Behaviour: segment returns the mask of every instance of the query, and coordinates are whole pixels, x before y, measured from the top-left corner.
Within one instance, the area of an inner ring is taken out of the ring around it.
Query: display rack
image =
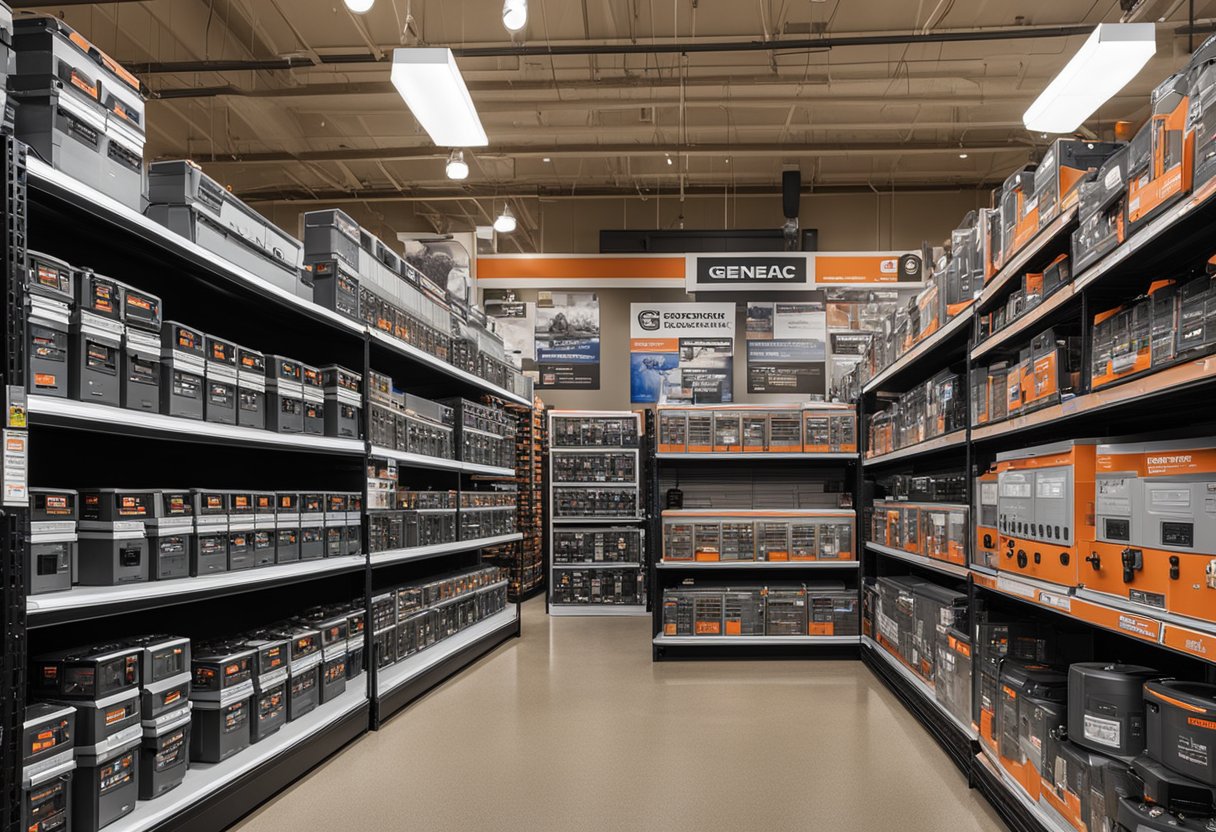
[[[653,451],[648,458],[648,477],[654,484],[649,509],[652,520],[648,527],[652,616],[652,659],[656,661],[682,659],[855,656],[860,637],[855,634],[778,635],[682,634],[665,629],[665,591],[691,587],[801,585],[805,582],[840,581],[845,595],[856,598],[859,567],[856,514],[851,507],[851,489],[858,466],[854,412],[849,408],[820,404],[813,419],[842,419],[832,441],[842,443],[836,449],[805,438],[815,449],[770,451],[763,443],[773,443],[772,418],[780,419],[783,433],[798,422],[798,443],[804,443],[803,406],[712,406],[662,408],[647,413],[647,433],[654,438],[651,448],[665,448],[682,441],[693,446],[693,423],[712,430],[714,413],[721,412],[728,423],[723,441],[729,443],[738,426],[744,433],[751,424],[755,451],[728,452],[710,445],[694,451]],[[799,527],[819,522],[848,523],[848,547],[821,559],[818,551],[776,553],[782,559],[769,559],[767,551],[761,552],[756,530],[761,523],[787,523]],[[743,552],[711,551],[708,558],[690,551],[677,558],[669,557],[666,526],[715,522],[751,530],[753,545]],[[796,501],[811,495],[795,496],[782,485],[797,478],[831,483],[836,478],[847,487],[838,494],[820,494],[818,508],[796,508]],[[772,499],[771,508],[732,505],[725,492],[765,494],[754,499]],[[695,508],[669,508],[669,490],[681,493],[681,499],[698,501]],[[781,440],[783,447],[793,442],[793,433]]]
[[[1201,354],[1094,390],[1091,369],[1094,315],[1143,294],[1153,277],[1198,274],[1213,251],[1209,229],[1216,216],[1216,182],[1212,182],[1174,204],[1103,257],[991,335],[981,339],[980,317],[998,307],[1016,290],[1020,274],[1040,268],[1070,249],[1070,233],[1077,225],[1076,209],[1067,211],[1046,226],[987,282],[971,307],[861,387],[858,406],[863,429],[858,493],[875,494],[873,482],[898,473],[921,476],[950,472],[963,475],[970,514],[966,532],[966,562],[950,562],[866,540],[862,567],[865,578],[910,577],[965,594],[972,624],[969,638],[978,639],[977,620],[1032,622],[1049,632],[1064,631],[1089,639],[1094,658],[1128,658],[1183,677],[1212,682],[1216,677],[1216,623],[1183,616],[1090,589],[1067,587],[992,568],[975,553],[979,505],[977,477],[987,471],[999,453],[1060,440],[1107,437],[1144,437],[1148,440],[1216,436],[1216,421],[1208,408],[1216,376],[1216,356]],[[891,398],[946,369],[959,375],[971,394],[972,368],[1017,355],[1017,348],[1048,327],[1061,327],[1080,338],[1081,359],[1075,383],[1054,401],[1003,420],[977,424],[974,408],[962,429],[874,456],[866,446],[865,419]],[[1024,832],[1066,832],[1073,829],[1060,813],[1030,795],[994,756],[974,721],[961,720],[944,707],[932,684],[897,655],[876,632],[867,632],[862,641],[861,658],[919,721],[1012,828]],[[970,683],[977,702],[980,672],[977,665]],[[1166,415],[1187,414],[1181,421]]]
[[[135,482],[160,485],[360,492],[367,506],[367,465],[377,450],[363,439],[281,433],[133,411],[41,395],[27,397],[24,277],[25,246],[98,270],[163,298],[167,318],[179,318],[237,342],[299,358],[315,366],[337,363],[368,375],[372,367],[394,371],[430,396],[493,396],[526,404],[529,400],[404,344],[374,335],[362,324],[292,295],[35,159],[25,160],[23,145],[4,136],[5,312],[7,445],[12,453],[29,433],[28,451],[9,459],[28,464],[28,484],[79,487]],[[30,654],[82,643],[151,632],[175,632],[203,639],[251,628],[320,604],[361,599],[369,621],[371,592],[382,575],[414,581],[479,561],[482,548],[520,539],[519,533],[461,542],[431,550],[343,555],[215,575],[25,595],[26,511],[23,491],[10,489],[2,520],[3,649],[0,663],[9,695],[0,706],[0,830],[15,829],[20,802],[21,726],[26,700],[25,673]],[[212,830],[229,826],[392,713],[519,632],[518,605],[512,602],[501,612],[417,654],[408,680],[399,665],[381,697],[375,670],[357,676],[342,695],[222,764],[192,766],[183,784],[158,800],[138,802],[135,811],[107,827],[116,830]],[[515,469],[389,453],[405,466],[417,464],[461,491],[477,479],[515,477]],[[6,468],[6,482],[20,472],[22,488],[27,483],[19,466]],[[372,655],[369,627],[363,639],[364,655]],[[362,540],[367,541],[367,511],[362,514]]]
[[[484,554],[485,560],[501,565],[509,571],[511,584],[510,593],[513,600],[524,601],[543,591],[545,580],[544,557],[544,463],[547,444],[546,419],[543,403],[538,397],[530,407],[512,404],[507,408],[518,416],[518,428],[516,440],[516,475],[519,521],[521,539],[515,542],[488,547]]]
[[[547,414],[548,453],[544,468],[545,482],[547,613],[552,616],[616,616],[645,615],[648,610],[647,565],[640,556],[618,561],[598,561],[584,549],[567,557],[554,555],[559,540],[582,534],[586,526],[590,535],[635,538],[638,553],[645,553],[645,513],[647,486],[643,476],[646,449],[653,444],[644,430],[641,413],[630,411],[547,410]],[[620,495],[622,507],[607,507],[599,514],[566,507],[562,494],[579,499],[581,492]],[[572,468],[589,471],[586,475],[570,474]],[[617,473],[615,460],[627,467]]]

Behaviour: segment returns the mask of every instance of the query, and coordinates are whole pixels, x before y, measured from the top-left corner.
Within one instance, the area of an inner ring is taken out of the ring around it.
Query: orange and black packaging
[[[1069,588],[1079,586],[1080,567],[1091,550],[1094,539],[1094,483],[1097,440],[1072,440],[1005,452],[998,455],[996,463],[998,479],[998,529],[999,569]]]
[[[1216,174],[1216,38],[1210,36],[1192,56],[1189,65],[1190,99],[1189,128],[1194,132],[1194,154],[1193,190],[1198,191]]]
[[[971,424],[975,426],[987,424],[989,420],[989,376],[987,367],[979,366],[971,368],[970,391],[970,406]]]
[[[1058,403],[1063,395],[1073,392],[1079,387],[1081,354],[1079,337],[1061,334],[1055,329],[1048,329],[1034,337],[1031,342],[1029,365],[1023,365],[1023,410],[1027,412]]]
[[[1079,226],[1072,234],[1072,251],[1075,258],[1077,271],[1084,270],[1126,240],[1126,199],[1130,145],[1123,145],[1103,162],[1093,178],[1080,184],[1078,210]]]
[[[998,547],[998,475],[993,469],[976,478],[974,491],[976,536],[971,554],[971,565],[991,569],[999,568]]]
[[[1173,280],[1161,280],[1153,283],[1148,292],[1151,302],[1152,314],[1150,340],[1151,368],[1156,369],[1167,366],[1173,363],[1177,354],[1178,304],[1178,282]]]
[[[63,398],[68,396],[69,360],[69,329],[75,297],[76,270],[66,262],[31,250],[25,266],[26,304],[27,310],[28,390],[32,393]]]
[[[1094,316],[1092,338],[1094,361],[1090,388],[1095,390],[1138,375],[1151,368],[1152,300],[1146,295],[1127,304]]]
[[[1042,296],[1045,299],[1050,296],[1058,289],[1072,280],[1071,260],[1066,252],[1057,256],[1044,270],[1042,278]]]
[[[994,189],[992,202],[993,208],[981,209],[981,230],[983,245],[982,280],[985,285],[1001,270],[1004,261],[1001,198],[1002,188]]]
[[[1043,227],[1078,203],[1079,197],[1079,185],[1089,172],[1095,170],[1113,153],[1119,149],[1120,144],[1109,142],[1096,142],[1067,138],[1058,138],[1045,154],[1034,175],[1034,194],[1037,205],[1039,227]]]
[[[1067,696],[1067,674],[1041,663],[1007,659],[1001,663],[998,700],[997,749],[1001,765],[1016,779],[1031,796],[1037,799],[1040,788],[1042,767],[1040,751],[1031,756],[1024,755],[1022,738],[1029,735],[1030,716],[1036,700],[1057,703],[1063,702]]]
[[[1184,283],[1179,290],[1178,305],[1178,324],[1177,358],[1181,359],[1206,355],[1216,346],[1216,293],[1212,287],[1212,279],[1205,275]]]
[[[1216,742],[1216,685],[1178,680],[1158,680],[1145,683],[1147,754],[1176,772],[1216,790],[1216,758],[1210,752]]]
[[[1096,534],[1080,578],[1087,588],[1188,617],[1216,622],[1216,439],[1142,443],[1107,444],[1097,447],[1095,490]]]
[[[1154,90],[1151,97],[1152,114],[1133,140],[1130,148],[1127,208],[1129,234],[1133,233],[1176,201],[1190,192],[1193,178],[1194,134],[1187,123],[1189,104],[1188,72],[1184,71],[1169,77]]]
[[[1036,169],[1034,165],[1029,165],[1011,174],[1006,180],[1002,188],[1000,207],[1002,232],[1002,249],[1005,261],[1009,259],[1034,237],[1039,227],[1038,207],[1034,199],[1034,184]]]

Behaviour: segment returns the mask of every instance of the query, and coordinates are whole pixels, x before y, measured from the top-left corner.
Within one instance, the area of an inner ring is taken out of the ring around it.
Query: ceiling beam
[[[919,33],[910,32],[833,36],[805,39],[773,40],[705,40],[678,42],[622,43],[522,44],[483,46],[453,46],[452,50],[456,57],[477,58],[544,58],[601,55],[679,55],[715,53],[806,51],[854,47],[1007,41],[1089,36],[1094,28],[1093,24],[1072,26],[1024,27]],[[263,71],[283,70],[315,65],[309,56],[285,56],[273,59],[168,61],[125,64],[132,71],[140,75],[258,70]],[[382,52],[380,57],[367,52],[319,55],[321,63],[326,65],[379,63],[389,59],[392,52]]]

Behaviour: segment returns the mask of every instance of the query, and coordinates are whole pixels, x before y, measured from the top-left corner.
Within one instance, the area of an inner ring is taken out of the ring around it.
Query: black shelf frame
[[[132,268],[110,270],[117,278],[156,292],[172,284],[173,318],[178,307],[237,331],[218,333],[244,344],[238,332],[255,314],[271,324],[260,335],[284,351],[316,364],[334,361],[361,372],[365,381],[371,368],[408,378],[412,391],[438,396],[502,395],[498,387],[428,359],[376,343],[363,325],[281,292],[242,269],[200,254],[196,246],[87,188],[71,187],[67,177],[34,159],[27,170],[25,145],[4,135],[4,184],[5,382],[0,391],[11,419],[6,431],[33,434],[32,481],[40,485],[38,435],[82,441],[105,435],[129,448],[154,443],[153,462],[168,453],[205,460],[240,453],[258,454],[258,460],[282,460],[285,467],[270,474],[293,488],[300,470],[330,471],[327,488],[363,492],[362,539],[369,540],[367,467],[371,448],[366,438],[347,448],[324,447],[325,443],[276,441],[275,433],[224,438],[125,423],[129,411],[113,408],[113,419],[30,414],[27,406],[24,265],[30,231],[42,230],[43,248],[56,255],[55,238],[38,224],[60,216],[84,229],[58,254],[79,265],[115,263],[130,256]],[[330,723],[194,803],[149,827],[155,831],[210,832],[232,825],[363,734],[377,727],[387,705],[398,711],[521,631],[519,603],[510,602],[514,623],[476,640],[393,692],[387,704],[377,701],[370,608],[375,572],[392,570],[393,564],[373,565],[369,555],[325,571],[271,576],[255,582],[118,598],[111,603],[28,611],[24,586],[26,505],[0,508],[0,589],[3,593],[3,639],[0,668],[8,695],[0,699],[0,832],[19,832],[21,741],[30,640],[55,642],[76,637],[96,620],[118,621],[171,608],[212,609],[229,599],[261,592],[270,608],[342,591],[325,584],[336,577],[334,587],[360,587],[344,600],[362,592],[368,624],[363,641],[369,667],[352,684],[366,687],[366,698]],[[410,578],[436,574],[452,564],[438,557],[409,566]],[[469,487],[480,473],[435,472],[461,489]],[[480,546],[459,553],[460,561],[480,561]],[[368,384],[363,384],[363,415],[369,412]],[[215,314],[227,307],[237,312],[229,321]],[[182,301],[198,294],[198,308]]]
[[[793,467],[792,463],[807,466],[844,468],[844,483],[861,483],[861,468],[859,455],[823,454],[785,454],[768,457],[764,454],[719,456],[714,454],[675,456],[663,456],[658,453],[657,409],[645,410],[648,441],[645,458],[649,494],[646,549],[652,643],[651,648],[652,662],[676,660],[837,659],[857,659],[858,644],[834,643],[830,641],[774,644],[739,636],[737,643],[663,644],[657,640],[663,628],[662,589],[677,584],[680,578],[693,573],[713,575],[712,568],[701,568],[694,562],[683,564],[662,563],[663,514],[665,497],[659,488],[663,467],[691,463],[694,469],[703,463],[716,461],[718,465],[762,463],[780,468]],[[775,580],[789,579],[798,575],[836,574],[857,575],[858,611],[861,607],[860,564],[853,561],[809,561],[803,564],[767,571],[764,561],[722,570],[721,580],[773,575]],[[858,561],[862,557],[860,548],[862,519],[858,497],[861,492],[854,486],[852,501],[855,514],[853,548]],[[857,419],[859,432],[861,428],[860,414]]]
[[[1033,251],[1016,255],[1013,269],[1000,272],[982,299],[960,314],[971,320],[962,344],[952,337],[940,338],[894,372],[879,374],[881,383],[865,385],[858,399],[859,450],[863,459],[867,449],[866,416],[877,410],[882,394],[900,393],[948,366],[959,369],[969,402],[972,365],[989,365],[1046,328],[1075,318],[1082,345],[1081,381],[1077,395],[1046,409],[1028,425],[1002,430],[973,425],[967,413],[965,442],[859,466],[856,487],[859,496],[858,552],[863,553],[863,578],[891,571],[912,574],[958,589],[964,579],[972,622],[991,596],[1015,605],[1029,604],[1038,614],[1059,617],[1108,636],[1177,657],[1172,648],[1105,631],[1096,623],[995,590],[977,580],[977,568],[964,578],[917,565],[865,545],[863,519],[874,494],[866,485],[866,475],[911,471],[962,470],[966,477],[967,505],[975,509],[975,478],[989,467],[997,451],[1067,438],[1159,432],[1161,408],[1204,404],[1216,384],[1216,356],[1177,364],[1102,388],[1102,395],[1090,396],[1091,333],[1093,315],[1141,293],[1154,276],[1176,274],[1201,264],[1213,251],[1209,231],[1216,214],[1216,182],[1209,182],[1200,192],[1187,197],[1142,230],[1148,242],[1133,237],[1057,291],[1069,293],[1014,336],[994,335],[995,341],[978,341],[980,313],[991,310],[1015,289],[1019,275],[1070,249],[1070,234],[1076,218],[1060,218],[1027,246]],[[968,778],[969,785],[982,793],[1014,832],[1057,832],[1007,782],[982,751],[979,742],[967,736],[875,651],[883,648],[862,642],[861,660],[893,692]],[[1189,425],[1187,435],[1216,432],[1216,419],[1207,417],[1202,424]],[[1204,668],[1208,682],[1216,678],[1216,660],[1187,654]],[[975,543],[975,510],[969,513],[967,552]],[[973,358],[977,345],[989,345]]]

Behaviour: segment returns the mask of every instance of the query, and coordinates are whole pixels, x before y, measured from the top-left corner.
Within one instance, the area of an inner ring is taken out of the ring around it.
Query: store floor
[[[523,639],[510,641],[323,765],[239,825],[241,832],[292,832],[337,823],[342,829],[511,832],[660,830],[667,832],[734,830],[900,830],[904,832],[1005,829],[995,814],[924,730],[860,662],[651,662],[647,618],[547,618],[542,598],[524,605]]]

